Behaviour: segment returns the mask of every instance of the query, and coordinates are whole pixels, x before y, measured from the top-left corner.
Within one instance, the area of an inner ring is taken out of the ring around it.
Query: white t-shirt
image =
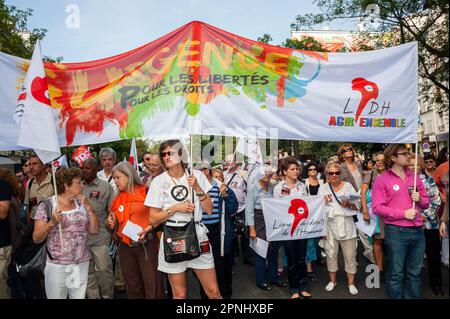
[[[307,196],[305,185],[302,181],[297,181],[297,182],[293,188],[291,188],[287,186],[285,181],[284,180],[280,182],[274,187],[273,193],[273,197],[276,198],[281,198],[287,196],[292,197]]]
[[[227,185],[232,176],[236,173],[236,174],[229,185],[229,186],[233,191],[235,194],[239,204],[238,211],[239,212],[243,211],[245,208],[246,188],[246,184],[244,178],[239,175],[237,171],[234,173],[229,172],[224,174],[225,182]]]
[[[166,171],[153,179],[146,197],[144,204],[145,206],[159,208],[165,210],[174,205],[188,200],[191,201],[192,197],[187,179],[188,174],[187,172],[179,179],[171,178]],[[212,186],[202,172],[195,170],[193,172],[203,192],[207,194]],[[175,212],[175,214],[170,217],[168,221],[182,221],[189,222],[192,218],[191,214],[188,214],[180,212]],[[195,214],[194,219],[199,222],[202,218],[202,211],[200,201],[197,195],[195,198]],[[188,190],[183,189],[180,185],[185,186]],[[178,197],[179,201],[173,197]]]
[[[114,181],[114,179],[111,174],[108,176],[107,177],[104,171],[105,170],[100,170],[102,171],[97,172],[97,177],[102,180],[109,182],[112,187],[114,191],[114,195],[116,195],[119,193],[117,187],[117,186]]]

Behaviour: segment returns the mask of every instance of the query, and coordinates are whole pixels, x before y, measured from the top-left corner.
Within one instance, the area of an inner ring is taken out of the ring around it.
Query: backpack
[[[47,255],[51,261],[53,259],[49,252],[45,241],[38,244],[34,243],[32,236],[33,236],[34,226],[35,220],[33,219],[26,225],[22,228],[21,233],[20,247],[15,252],[15,262],[17,271],[20,276],[25,277],[30,273],[38,271],[43,273],[45,267]],[[48,220],[52,219],[52,206],[51,199],[46,199],[41,202],[46,206]]]

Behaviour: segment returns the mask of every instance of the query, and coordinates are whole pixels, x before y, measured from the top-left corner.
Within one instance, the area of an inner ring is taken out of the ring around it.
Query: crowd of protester
[[[78,167],[59,167],[53,175],[37,156],[30,156],[16,174],[0,167],[0,299],[113,299],[116,293],[125,292],[129,299],[187,298],[187,270],[192,269],[200,285],[200,295],[206,299],[233,298],[233,268],[238,258],[254,267],[255,288],[269,291],[273,285],[289,290],[291,299],[314,298],[308,283],[317,280],[315,268],[325,264],[328,271],[328,281],[323,283],[323,289],[332,294],[337,284],[339,251],[342,251],[349,295],[358,295],[356,282],[358,253],[377,266],[389,298],[421,298],[422,284],[429,284],[435,296],[443,296],[441,263],[448,267],[448,152],[445,147],[437,157],[431,154],[415,157],[405,145],[394,144],[362,161],[351,144],[343,144],[328,161],[302,163],[292,156],[278,159],[278,164],[264,163],[263,174],[254,177],[252,168],[241,166],[232,153],[216,166],[206,161],[190,166],[184,147],[177,139],[162,142],[157,153],[145,152],[142,156],[143,169],[138,172],[128,161],[118,163],[115,150],[103,147],[96,159],[88,158]],[[270,242],[265,259],[249,248],[250,241],[267,238],[262,202],[264,198],[286,198],[318,196],[324,200],[327,232],[326,237]],[[362,213],[365,222],[376,221],[375,233],[370,237],[356,228],[357,212]],[[136,238],[129,238],[127,229],[131,225],[140,229]],[[425,257],[428,278],[422,278]],[[187,239],[179,240],[174,234],[185,233]]]

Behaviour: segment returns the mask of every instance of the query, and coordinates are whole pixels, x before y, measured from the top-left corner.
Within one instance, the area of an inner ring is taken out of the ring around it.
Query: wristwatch
[[[195,194],[199,197],[205,196],[205,193],[202,191]]]

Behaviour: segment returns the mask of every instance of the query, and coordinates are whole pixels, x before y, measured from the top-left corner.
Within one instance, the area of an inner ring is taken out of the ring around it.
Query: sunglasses
[[[172,157],[178,154],[178,152],[174,151],[170,151],[168,152],[163,152],[160,154],[162,158],[165,158],[168,154],[168,156]]]
[[[430,164],[434,163],[436,161],[432,160],[426,160],[425,163]]]
[[[328,172],[328,175],[333,176],[338,176],[342,173],[340,172]]]
[[[351,148],[347,148],[343,150],[343,154],[344,152],[353,151],[353,149]]]
[[[312,168],[308,169],[308,171],[317,171],[317,169],[315,168]]]

